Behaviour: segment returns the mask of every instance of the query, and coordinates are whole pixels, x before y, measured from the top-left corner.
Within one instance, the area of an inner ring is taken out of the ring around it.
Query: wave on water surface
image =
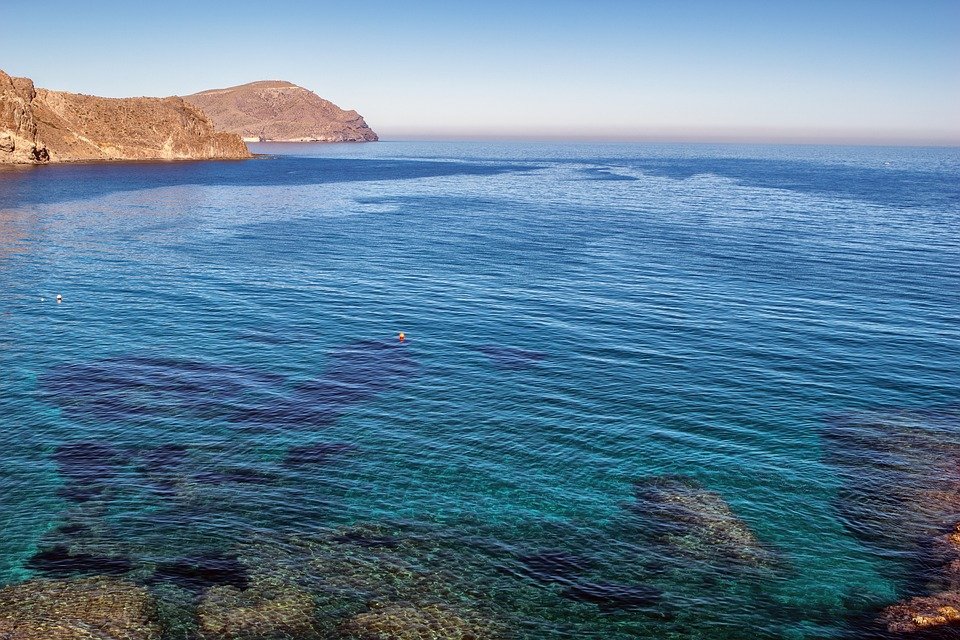
[[[243,163],[60,166],[0,173],[0,513],[0,638],[353,639],[954,638],[960,628],[960,307],[951,292],[960,289],[960,155],[948,149],[622,145],[383,143],[364,146],[262,146],[265,157]]]

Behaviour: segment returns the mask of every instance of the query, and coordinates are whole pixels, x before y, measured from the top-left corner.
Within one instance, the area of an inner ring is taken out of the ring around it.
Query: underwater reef
[[[768,544],[736,507],[745,496],[721,493],[705,478],[670,473],[624,480],[626,500],[612,504],[609,518],[601,523],[561,519],[512,523],[509,529],[465,514],[453,521],[364,519],[339,512],[338,491],[366,489],[343,481],[368,461],[375,445],[350,443],[343,433],[317,432],[359,404],[400,387],[421,369],[407,345],[359,340],[332,350],[314,379],[289,380],[269,372],[184,359],[137,356],[55,367],[39,380],[40,396],[91,427],[81,440],[56,440],[42,449],[63,484],[55,492],[64,507],[21,561],[25,580],[0,589],[0,639],[251,640],[509,640],[656,636],[666,638],[779,638],[787,624],[835,616],[792,610],[764,592],[792,571],[789,551]],[[902,600],[888,600],[850,624],[851,638],[954,638],[960,626],[960,433],[956,413],[915,411],[833,417],[821,433],[825,461],[840,479],[834,504],[840,521],[865,548],[888,561]],[[224,440],[191,441],[162,431],[168,414],[221,422],[239,439],[263,437],[258,449]],[[537,366],[539,353],[488,349],[482,351],[499,370]],[[131,419],[157,421],[163,437],[149,443],[124,441],[122,427]],[[728,622],[732,603],[750,601],[751,610],[734,629]],[[249,508],[275,495],[278,507],[267,514]],[[619,635],[602,636],[613,624]]]
[[[345,640],[429,640],[434,638],[448,640],[478,640],[492,637],[481,623],[473,622],[463,617],[463,612],[456,612],[439,605],[428,605],[421,607],[394,605],[382,607],[374,607],[369,611],[355,615],[337,628],[337,636]]]
[[[721,495],[709,490],[693,478],[682,476],[659,476],[639,480],[634,483],[635,501],[628,507],[641,526],[642,534],[671,552],[689,555],[700,559],[736,563],[751,566],[769,565],[775,562],[774,554],[762,544],[747,524],[735,514]]]
[[[0,639],[12,640],[161,640],[161,629],[158,622],[155,600],[148,590],[130,582],[100,576],[91,578],[64,580],[34,579],[0,589]]]
[[[894,637],[929,638],[960,638],[960,413],[930,410],[856,414],[832,418],[823,435],[827,462],[834,466],[843,482],[835,501],[837,510],[846,528],[874,553],[890,560],[891,564],[903,568],[894,577],[909,597],[882,610],[872,623]]]
[[[313,595],[297,587],[286,585],[263,585],[241,590],[231,586],[219,586],[208,589],[197,608],[199,635],[205,640],[256,640],[262,638],[289,637],[307,640],[317,637],[314,623],[316,608]]]

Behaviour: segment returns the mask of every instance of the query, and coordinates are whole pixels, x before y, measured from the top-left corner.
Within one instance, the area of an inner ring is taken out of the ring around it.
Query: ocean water
[[[879,635],[881,610],[899,600],[951,588],[950,551],[937,546],[960,515],[960,149],[667,145],[385,142],[366,145],[253,145],[262,156],[246,162],[99,164],[0,170],[0,583],[104,574],[147,586],[158,600],[167,638],[194,638],[209,594],[231,589],[257,595],[264,584],[295,593],[318,638],[358,637],[371,616],[431,617],[454,638],[853,638]]]

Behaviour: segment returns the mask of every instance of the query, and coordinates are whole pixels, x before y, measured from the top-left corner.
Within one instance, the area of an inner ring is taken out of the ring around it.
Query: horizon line
[[[960,138],[894,137],[826,136],[822,137],[806,136],[787,136],[685,135],[636,135],[632,136],[537,134],[443,134],[418,132],[416,133],[380,134],[379,142],[516,142],[626,144],[677,144],[706,145],[710,144],[735,145],[840,146],[913,147],[960,148]]]

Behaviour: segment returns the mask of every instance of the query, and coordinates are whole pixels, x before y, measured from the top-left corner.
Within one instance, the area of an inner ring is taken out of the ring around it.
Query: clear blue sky
[[[0,0],[5,25],[0,43],[0,70],[33,78],[38,86],[111,96],[183,94],[261,79],[286,79],[301,84],[344,107],[357,109],[383,137],[444,136],[549,136],[706,139],[796,139],[960,143],[960,0],[798,0],[790,2],[739,0],[582,1],[387,2],[195,1],[134,2],[45,0],[36,4]]]

